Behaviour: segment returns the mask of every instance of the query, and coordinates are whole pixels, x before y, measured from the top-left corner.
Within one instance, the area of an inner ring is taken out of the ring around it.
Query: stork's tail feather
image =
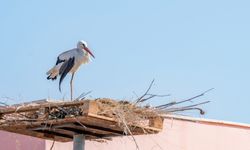
[[[57,76],[53,77],[52,78],[50,74],[47,78],[47,80],[51,80],[49,79],[54,80],[58,79],[57,78]]]
[[[56,80],[59,73],[59,72],[56,66],[54,67],[47,72],[46,74],[48,75],[47,78],[48,80],[52,79],[50,80]]]

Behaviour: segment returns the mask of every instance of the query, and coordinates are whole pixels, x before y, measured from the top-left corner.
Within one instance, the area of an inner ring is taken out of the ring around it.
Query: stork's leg
[[[72,73],[71,81],[70,82],[71,96],[71,102],[73,99],[73,83],[74,73]]]

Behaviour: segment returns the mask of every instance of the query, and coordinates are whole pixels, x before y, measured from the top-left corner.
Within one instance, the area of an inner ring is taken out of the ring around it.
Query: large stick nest
[[[151,106],[143,105],[145,101],[157,97],[164,97],[169,95],[162,95],[150,94],[149,92],[152,86],[154,81],[152,81],[150,85],[144,94],[140,97],[134,101],[130,102],[131,101],[123,101],[115,100],[107,98],[95,99],[96,103],[97,103],[99,108],[97,114],[98,115],[109,117],[115,119],[118,123],[120,127],[124,128],[125,133],[129,131],[127,124],[130,124],[142,126],[147,124],[149,118],[158,117],[164,115],[162,114],[167,114],[177,112],[191,110],[198,110],[202,114],[206,113],[200,108],[196,106],[198,106],[209,102],[207,101],[190,105],[181,106],[177,107],[179,105],[193,100],[204,95],[206,93],[212,89],[206,91],[198,95],[191,98],[180,101],[174,101],[164,104],[157,106]],[[17,113],[6,114],[1,116],[0,121],[0,125],[7,124],[11,125],[20,122],[30,122],[43,121],[55,119],[62,119],[68,117],[75,117],[84,115],[84,108],[80,105],[75,106],[59,107],[54,107],[46,111],[44,107],[38,110],[29,112],[17,112],[21,107],[25,107],[39,105],[41,104],[30,103],[25,105],[13,106],[5,106],[5,108],[15,108]],[[82,98],[78,98],[75,102],[83,101],[86,95]]]

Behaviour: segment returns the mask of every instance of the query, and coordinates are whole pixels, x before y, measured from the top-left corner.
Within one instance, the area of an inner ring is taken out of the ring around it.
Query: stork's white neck
[[[88,52],[84,51],[84,56],[90,58],[90,54]]]
[[[83,64],[90,62],[91,60],[90,54],[88,52],[84,51],[83,63],[82,61]]]

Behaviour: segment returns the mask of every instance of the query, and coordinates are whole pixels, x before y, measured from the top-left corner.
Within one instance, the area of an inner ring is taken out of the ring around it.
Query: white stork
[[[85,64],[89,62],[90,60],[90,54],[94,59],[95,57],[89,49],[88,50],[87,43],[84,41],[79,41],[77,44],[77,48],[72,49],[64,52],[60,54],[57,58],[57,61],[54,67],[50,69],[47,73],[48,77],[46,78],[49,80],[56,80],[58,75],[59,77],[60,75],[59,88],[60,93],[61,91],[61,83],[65,77],[68,73],[71,73],[72,75],[70,83],[71,93],[71,101],[73,98],[73,87],[72,89],[73,84],[73,80],[75,72],[77,71],[81,64]]]

